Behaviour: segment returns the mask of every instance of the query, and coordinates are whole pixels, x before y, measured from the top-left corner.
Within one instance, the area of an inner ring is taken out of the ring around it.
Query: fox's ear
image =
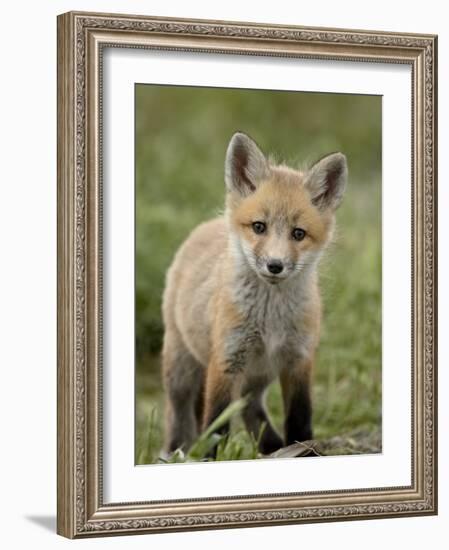
[[[237,132],[232,137],[227,148],[225,164],[225,182],[228,190],[236,192],[243,196],[246,196],[254,192],[263,179],[267,177],[269,172],[269,168],[267,160],[257,145],[250,137],[243,133]]]
[[[329,208],[335,210],[340,204],[345,190],[347,179],[347,162],[344,154],[337,152],[326,156],[313,165],[306,175],[305,181],[305,185],[309,190],[312,197],[312,201],[319,209],[323,210]]]

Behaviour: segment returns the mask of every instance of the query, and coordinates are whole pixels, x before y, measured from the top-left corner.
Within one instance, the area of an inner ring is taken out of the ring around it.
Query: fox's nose
[[[267,262],[267,267],[270,273],[275,274],[280,274],[283,270],[284,267],[282,262],[279,260],[271,260]]]

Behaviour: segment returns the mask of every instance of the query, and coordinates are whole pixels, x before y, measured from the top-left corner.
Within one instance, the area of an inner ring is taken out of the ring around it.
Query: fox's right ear
[[[259,184],[268,177],[269,167],[266,158],[257,145],[250,137],[243,133],[238,132],[233,135],[227,148],[225,164],[225,181],[228,191],[236,192],[242,196],[247,196],[256,190]]]

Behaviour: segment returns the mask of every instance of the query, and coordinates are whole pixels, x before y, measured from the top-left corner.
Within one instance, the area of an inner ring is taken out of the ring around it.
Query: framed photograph
[[[58,16],[58,534],[72,538],[95,536],[437,514],[436,274],[437,36],[72,12]]]

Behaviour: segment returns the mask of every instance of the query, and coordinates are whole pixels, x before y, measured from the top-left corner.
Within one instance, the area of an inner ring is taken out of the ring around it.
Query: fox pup
[[[164,452],[169,453],[178,448],[187,450],[202,429],[206,428],[234,399],[247,395],[247,404],[242,414],[247,430],[257,438],[264,423],[259,450],[266,455],[287,444],[312,438],[311,380],[315,354],[319,339],[321,310],[317,268],[321,256],[333,233],[336,210],[342,199],[347,181],[347,164],[344,154],[333,153],[321,159],[308,170],[303,172],[269,162],[255,142],[245,134],[238,132],[233,135],[228,146],[225,163],[226,203],[224,216],[197,226],[179,249],[168,272],[163,300],[164,339],[162,356],[163,376],[166,398]],[[280,376],[285,416],[283,439],[271,425],[264,406],[264,390],[276,376]]]

